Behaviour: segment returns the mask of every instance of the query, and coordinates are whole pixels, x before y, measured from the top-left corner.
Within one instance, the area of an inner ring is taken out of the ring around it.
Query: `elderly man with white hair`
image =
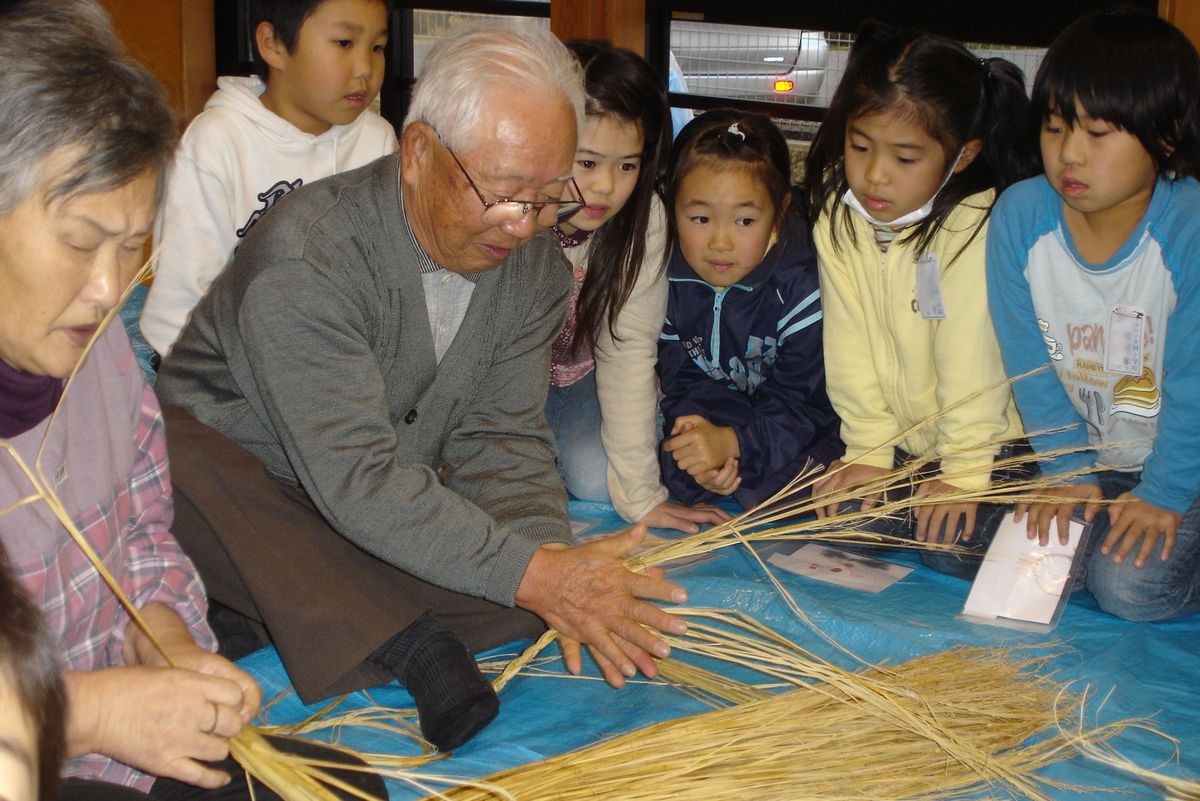
[[[563,632],[568,668],[579,670],[579,642],[588,645],[611,684],[619,686],[639,669],[651,677],[668,648],[656,631],[680,632],[684,624],[648,601],[684,601],[684,591],[660,576],[631,573],[619,561],[645,534],[639,527],[602,541],[574,546],[544,410],[551,343],[562,325],[572,278],[559,246],[543,231],[583,202],[570,174],[585,99],[579,69],[570,53],[547,32],[492,31],[456,35],[431,51],[417,85],[398,154],[295,191],[250,233],[200,306],[160,373],[158,388],[166,413],[178,507],[176,531],[216,601],[265,628],[305,701],[396,677],[415,697],[425,736],[444,750],[466,741],[495,717],[499,704],[470,654],[536,632],[547,624]]]

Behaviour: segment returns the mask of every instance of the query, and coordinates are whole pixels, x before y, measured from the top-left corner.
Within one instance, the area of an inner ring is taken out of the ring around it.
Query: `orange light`
[[[774,80],[774,92],[781,93],[791,92],[794,88],[794,81],[784,78]]]

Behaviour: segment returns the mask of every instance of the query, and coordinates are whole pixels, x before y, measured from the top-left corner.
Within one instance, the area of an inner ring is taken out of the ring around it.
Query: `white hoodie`
[[[266,108],[259,99],[266,86],[259,78],[220,77],[217,90],[185,132],[168,179],[162,211],[155,226],[154,239],[158,255],[155,277],[141,318],[142,334],[160,355],[167,355],[192,312],[231,256],[240,238],[284,195],[300,185],[363,165],[398,149],[393,126],[371,110],[366,110],[350,125],[334,126],[320,135],[307,134]]]

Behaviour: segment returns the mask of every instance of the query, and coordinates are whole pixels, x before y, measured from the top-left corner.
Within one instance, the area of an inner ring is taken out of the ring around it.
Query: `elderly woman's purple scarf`
[[[65,382],[60,379],[33,375],[12,367],[0,359],[0,437],[7,438],[14,437],[33,428],[52,413],[62,394]]]

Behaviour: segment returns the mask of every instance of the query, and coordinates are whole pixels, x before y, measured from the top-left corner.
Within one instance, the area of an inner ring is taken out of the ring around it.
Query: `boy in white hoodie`
[[[250,228],[287,193],[308,182],[363,165],[398,148],[393,126],[368,108],[381,88],[388,33],[387,0],[258,0],[251,5],[256,20],[255,39],[265,78],[221,77],[217,90],[184,134],[167,182],[164,203],[153,234],[158,254],[156,273],[141,319],[142,334],[159,355],[167,355],[196,306]]]

